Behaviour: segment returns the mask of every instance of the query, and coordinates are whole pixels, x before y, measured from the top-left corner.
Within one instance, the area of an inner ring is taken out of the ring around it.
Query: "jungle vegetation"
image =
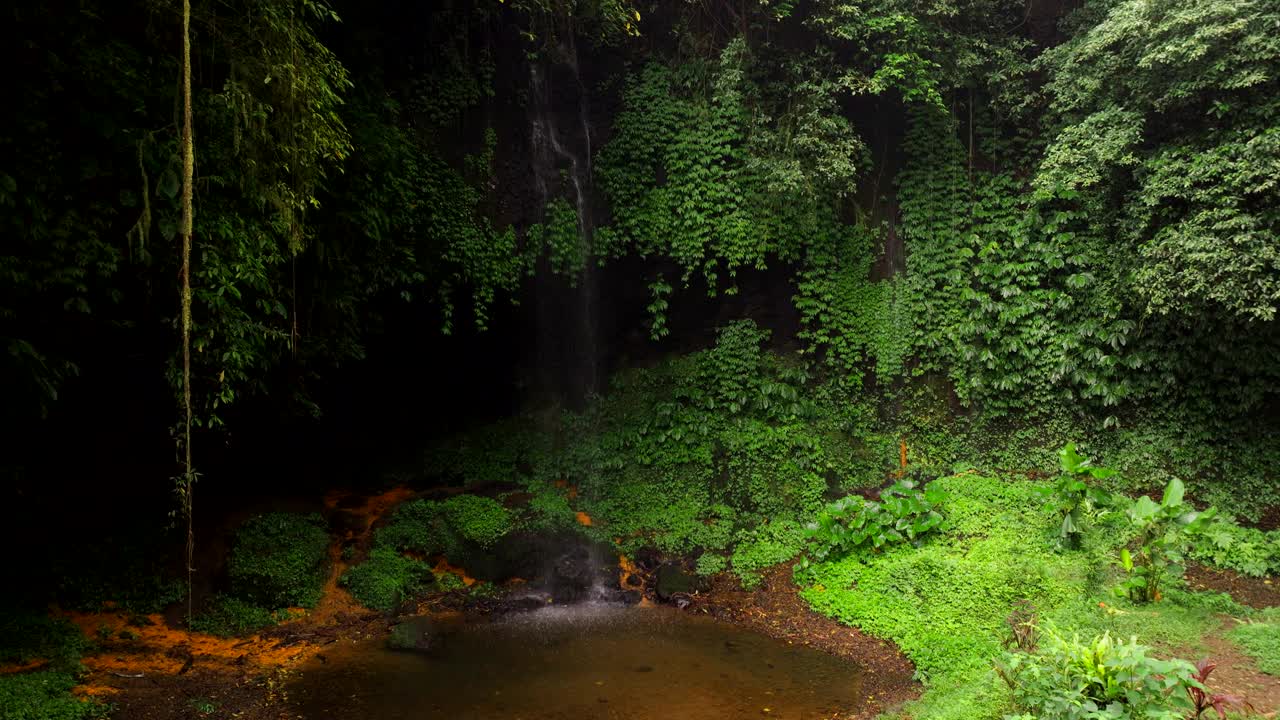
[[[1249,613],[1228,598],[1186,592],[1176,571],[1187,558],[1261,577],[1277,570],[1276,538],[1253,525],[1280,505],[1276,408],[1280,363],[1280,6],[1266,0],[466,0],[438,3],[361,3],[338,0],[16,0],[0,12],[0,44],[10,58],[0,139],[0,424],[7,440],[0,467],[11,507],[58,515],[61,489],[160,498],[192,522],[192,493],[266,474],[281,488],[302,483],[299,456],[348,431],[412,448],[411,475],[466,490],[452,500],[403,506],[343,583],[367,606],[383,610],[451,580],[405,552],[467,554],[515,527],[582,532],[630,554],[648,546],[752,587],[764,568],[803,556],[796,578],[814,608],[900,644],[929,686],[915,716],[943,717],[958,708],[1048,715],[1063,686],[1098,682],[1063,671],[1085,655],[1134,671],[1139,695],[1171,676],[1193,689],[1203,668],[1155,661],[1127,637],[1184,646],[1207,631],[1216,612]],[[214,632],[244,632],[316,600],[326,563],[324,530],[314,517],[266,515],[243,525],[228,583],[190,622]],[[74,656],[44,681],[0,681],[0,692],[65,703]],[[1272,614],[1236,631],[1242,647],[1275,665]],[[480,489],[505,482],[532,499],[512,515]],[[136,594],[163,604],[194,594],[158,580]],[[1040,654],[1014,621],[1016,607],[1042,627]],[[1152,701],[1132,715],[1179,717],[1196,710]]]

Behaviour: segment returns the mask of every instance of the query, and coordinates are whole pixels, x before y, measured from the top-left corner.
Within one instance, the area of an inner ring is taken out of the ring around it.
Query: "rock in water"
[[[678,565],[670,563],[660,566],[657,572],[656,591],[659,599],[663,601],[671,601],[677,595],[688,595],[700,590],[698,578],[688,573]]]

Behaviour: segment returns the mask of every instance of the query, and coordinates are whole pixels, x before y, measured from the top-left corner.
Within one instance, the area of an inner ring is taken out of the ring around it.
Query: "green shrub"
[[[728,566],[728,560],[722,555],[708,552],[704,552],[696,561],[695,570],[699,575],[708,576],[717,574],[726,570]]]
[[[911,480],[902,480],[881,492],[880,502],[870,501],[856,495],[849,496],[828,505],[808,527],[807,559],[812,562],[821,562],[861,551],[879,552],[890,546],[905,542],[918,546],[925,537],[943,527],[944,517],[939,508],[945,497],[938,484],[932,484],[921,492]],[[809,567],[807,561],[801,569]]]
[[[1265,621],[1245,623],[1233,629],[1229,634],[1229,638],[1257,661],[1260,669],[1269,675],[1280,676],[1280,613],[1273,609],[1265,612]]]
[[[1182,564],[1193,535],[1205,528],[1215,512],[1213,507],[1199,513],[1188,503],[1184,502],[1184,487],[1182,481],[1174,477],[1167,486],[1159,505],[1143,494],[1133,501],[1125,511],[1136,534],[1137,554],[1131,554],[1128,548],[1121,549],[1121,564],[1130,577],[1116,590],[1139,602],[1156,602],[1161,600],[1163,589],[1181,582],[1184,571]]]
[[[106,717],[110,708],[94,701],[81,699],[71,694],[71,690],[76,684],[75,676],[69,672],[53,670],[0,675],[0,720],[80,720]]]
[[[1093,466],[1089,460],[1078,453],[1074,443],[1068,443],[1059,453],[1061,474],[1058,480],[1044,493],[1046,509],[1060,517],[1059,540],[1066,548],[1078,548],[1085,530],[1087,519],[1111,506],[1114,501],[1111,495],[1101,488],[1089,484],[1087,480],[1104,481],[1115,476],[1116,472],[1112,469]]]
[[[534,531],[559,532],[574,529],[578,526],[575,512],[570,505],[564,490],[549,483],[537,483],[529,486],[528,490],[532,493],[527,508],[527,516],[524,521],[524,527]]]
[[[462,561],[471,551],[490,548],[513,528],[516,520],[507,509],[491,498],[467,494],[462,494],[440,501],[419,499],[402,504],[394,513],[389,524],[375,533],[375,545],[428,555],[442,554],[456,561]]]
[[[426,563],[406,557],[390,547],[377,547],[372,550],[364,562],[346,571],[341,579],[341,583],[348,588],[357,601],[369,608],[386,612],[392,612],[403,603],[430,587],[433,577],[431,569]]]
[[[512,519],[507,509],[494,499],[480,496],[464,494],[451,497],[440,504],[440,510],[449,529],[464,541],[469,542],[484,548],[490,548],[512,528]]]
[[[223,637],[247,635],[274,625],[284,618],[284,614],[270,610],[232,596],[218,595],[211,599],[204,611],[192,617],[190,626],[193,630]]]
[[[1107,633],[1082,643],[1076,635],[1067,640],[1050,626],[1041,627],[1043,641],[1039,653],[1005,653],[998,665],[998,672],[1011,688],[1015,707],[1026,715],[1018,716],[1040,720],[1092,720],[1098,718],[1168,720],[1183,720],[1193,708],[1186,691],[1196,670],[1190,663],[1180,660],[1161,660],[1150,656],[1151,649],[1132,640],[1128,643],[1114,641]]]
[[[433,575],[439,591],[448,592],[467,589],[467,587],[464,580],[457,574],[449,572],[443,572]]]
[[[375,534],[375,546],[393,548],[397,550],[414,552],[426,555],[432,555],[444,551],[446,544],[446,537],[439,516],[439,503],[421,498],[403,503],[396,508],[387,525],[377,530]]]
[[[777,564],[794,558],[803,548],[806,535],[805,530],[799,523],[787,519],[764,525],[756,529],[741,534],[731,556],[732,568],[745,589],[754,589],[760,583],[760,571]]]
[[[1232,570],[1253,577],[1259,577],[1280,574],[1280,532],[1243,527],[1227,516],[1220,516],[1203,531],[1201,540],[1192,547],[1189,555],[1198,561],[1218,567]]]
[[[317,514],[270,513],[247,520],[236,533],[236,540],[228,564],[232,596],[261,607],[314,607],[321,597],[326,578],[329,538],[322,518]]]

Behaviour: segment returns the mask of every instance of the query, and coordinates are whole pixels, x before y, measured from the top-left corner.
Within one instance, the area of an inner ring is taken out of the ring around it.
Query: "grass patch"
[[[1280,612],[1273,608],[1263,612],[1261,620],[1254,622],[1247,622],[1231,630],[1228,637],[1246,653],[1255,659],[1263,672],[1275,676],[1280,676]]]

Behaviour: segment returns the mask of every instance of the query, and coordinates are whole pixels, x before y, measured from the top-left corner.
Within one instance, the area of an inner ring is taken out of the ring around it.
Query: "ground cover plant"
[[[1230,632],[1229,637],[1247,653],[1255,659],[1262,671],[1271,675],[1280,676],[1280,611],[1269,609],[1262,613],[1260,617],[1248,622],[1244,622]]]

